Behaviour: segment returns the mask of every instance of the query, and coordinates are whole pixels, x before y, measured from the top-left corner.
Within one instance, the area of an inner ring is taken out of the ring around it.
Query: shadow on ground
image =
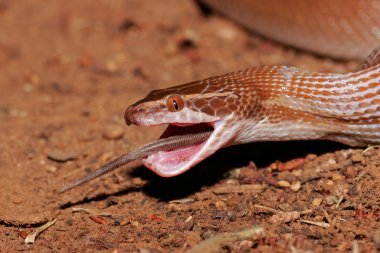
[[[204,186],[213,184],[222,178],[224,174],[235,168],[247,166],[252,160],[258,168],[263,168],[276,161],[287,161],[295,158],[304,157],[308,154],[314,154],[318,155],[347,148],[345,145],[333,142],[325,141],[293,141],[289,142],[271,142],[255,143],[230,147],[225,149],[221,150],[201,163],[185,173],[175,177],[169,178],[163,178],[158,176],[149,170],[143,167],[137,168],[131,172],[131,176],[137,176],[151,182],[140,190],[151,196],[166,201],[185,197],[199,190]]]

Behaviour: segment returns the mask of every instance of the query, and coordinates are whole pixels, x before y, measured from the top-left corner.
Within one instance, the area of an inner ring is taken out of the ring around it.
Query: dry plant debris
[[[219,234],[215,236],[205,240],[196,245],[191,249],[186,252],[189,253],[207,253],[220,252],[222,244],[224,244],[235,241],[242,240],[248,240],[246,239],[256,240],[264,237],[265,233],[264,229],[258,226],[251,227],[252,228],[236,232],[231,232]]]
[[[44,231],[51,226],[57,221],[57,218],[56,218],[49,222],[48,222],[41,226],[36,229],[35,232],[34,232],[26,237],[25,240],[25,244],[33,244],[38,236]]]

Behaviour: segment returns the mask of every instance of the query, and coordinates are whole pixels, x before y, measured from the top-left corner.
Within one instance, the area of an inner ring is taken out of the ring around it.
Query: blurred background
[[[102,228],[84,218],[71,218],[71,211],[67,208],[74,204],[90,204],[97,199],[96,208],[104,208],[104,202],[110,195],[123,196],[131,191],[124,199],[125,203],[140,203],[139,209],[129,214],[135,217],[149,207],[132,199],[147,198],[149,205],[159,210],[160,206],[154,206],[162,196],[155,195],[142,197],[137,188],[152,178],[159,180],[145,168],[146,176],[136,175],[130,180],[125,180],[129,175],[123,170],[99,180],[101,186],[90,185],[66,195],[56,195],[55,190],[70,180],[75,179],[105,162],[157,137],[163,128],[126,127],[123,118],[124,110],[152,90],[176,85],[243,68],[261,65],[291,65],[319,71],[342,72],[356,69],[361,65],[356,62],[336,62],[330,59],[318,57],[289,48],[250,33],[240,26],[195,1],[187,0],[120,0],[42,1],[34,0],[12,1],[0,0],[0,224],[4,224],[0,229],[5,236],[0,237],[0,247],[11,251],[27,249],[17,233],[12,232],[14,226],[29,227],[46,222],[61,213],[60,220],[35,250],[48,248],[65,250],[76,249],[81,251],[88,246],[108,249],[122,245],[134,249],[126,234],[133,231],[136,227],[122,229],[118,227]],[[185,176],[181,181],[160,181],[160,187],[171,193],[184,182],[191,184],[192,177]],[[251,158],[245,157],[241,162],[247,166]],[[118,212],[125,215],[134,205]],[[200,189],[205,182],[198,182],[194,188]],[[195,242],[199,240],[198,235],[189,241]],[[139,167],[138,161],[128,167]],[[149,230],[139,230],[140,236]],[[196,174],[195,181],[203,177]],[[74,222],[78,227],[69,228]],[[145,244],[153,239],[145,238]]]

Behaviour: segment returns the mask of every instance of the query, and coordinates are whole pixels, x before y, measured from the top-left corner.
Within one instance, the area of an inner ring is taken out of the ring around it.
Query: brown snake
[[[380,50],[376,50],[367,58],[365,69],[356,72],[343,74],[316,73],[285,66],[255,67],[170,88],[153,91],[145,98],[132,105],[126,110],[125,117],[127,124],[148,125],[170,124],[160,140],[146,145],[115,160],[84,177],[62,188],[62,192],[100,176],[132,160],[142,158],[145,165],[159,175],[167,177],[179,175],[223,147],[257,141],[273,141],[318,139],[331,140],[354,146],[380,144]],[[319,53],[342,58],[362,58],[379,44],[380,32],[380,2],[373,0],[362,1],[344,0],[331,1],[327,0],[314,1],[294,0],[287,1],[279,0],[260,1],[256,0],[205,0],[211,5],[256,31],[282,42]]]

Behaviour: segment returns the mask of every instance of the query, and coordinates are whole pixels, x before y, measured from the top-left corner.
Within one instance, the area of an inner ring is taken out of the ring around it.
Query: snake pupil
[[[173,107],[176,108],[174,109],[178,111],[179,109],[179,108],[178,104],[176,100],[173,100]]]

